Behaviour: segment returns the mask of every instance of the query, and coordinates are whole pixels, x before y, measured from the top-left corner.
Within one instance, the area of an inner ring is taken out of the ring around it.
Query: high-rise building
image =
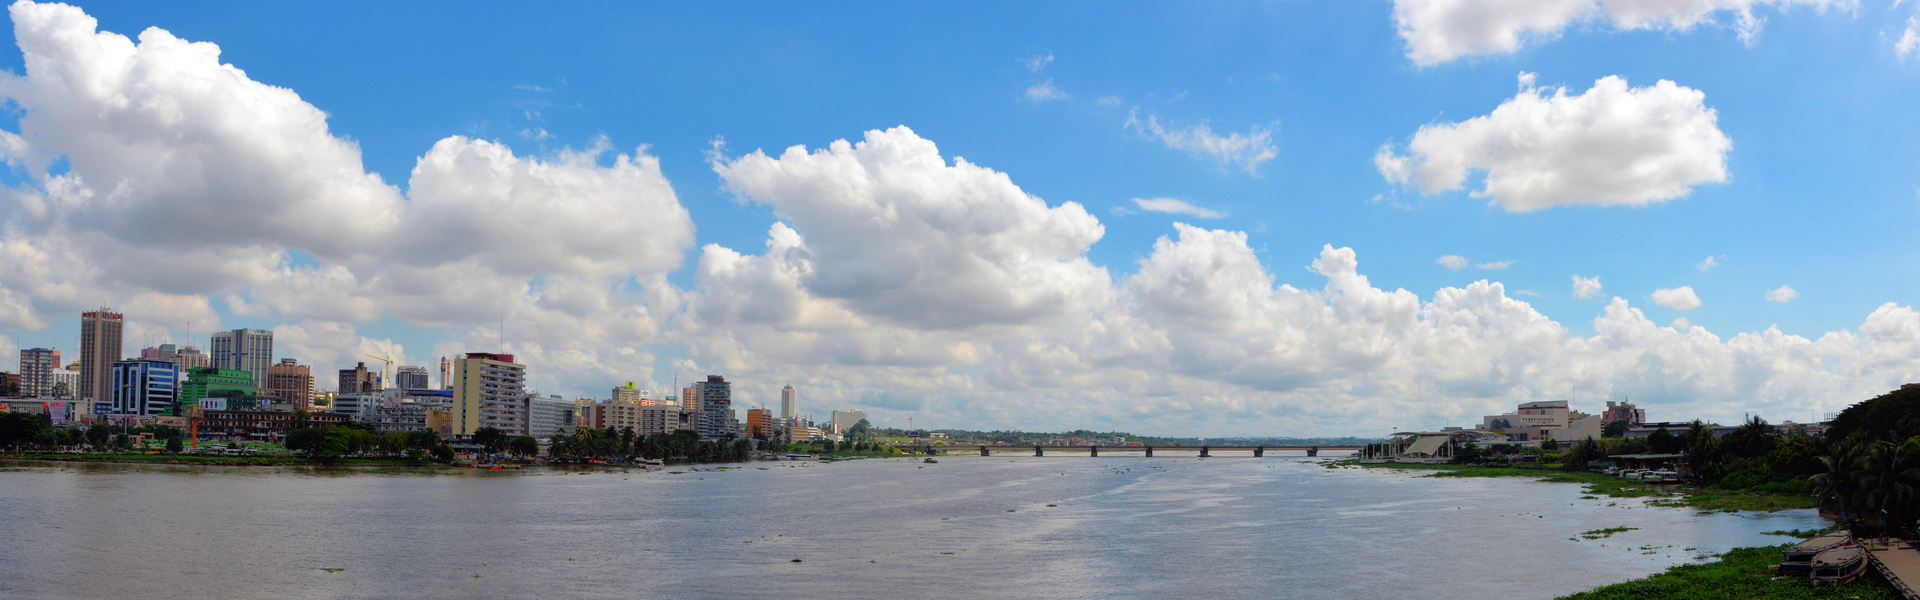
[[[745,430],[747,437],[757,439],[770,439],[773,435],[773,430],[771,426],[770,410],[762,408],[755,408],[747,410],[747,418]]]
[[[470,436],[481,427],[496,427],[511,436],[526,435],[525,395],[524,391],[525,365],[515,363],[513,354],[467,353],[464,358],[454,360],[453,412],[454,419],[452,433],[459,436]]]
[[[355,369],[344,369],[339,371],[337,393],[344,394],[366,394],[381,390],[383,386],[380,380],[379,373],[369,370],[364,362],[358,362]]]
[[[781,418],[789,421],[795,417],[797,413],[797,391],[790,383],[783,388],[781,395]]]
[[[830,426],[835,433],[843,432],[857,424],[860,420],[864,420],[868,417],[865,412],[860,410],[837,410],[831,412],[830,419]]]
[[[1633,403],[1623,401],[1618,403],[1611,401],[1607,401],[1607,407],[1602,414],[1602,423],[1609,423],[1615,421],[1624,421],[1631,425],[1636,425],[1646,422],[1645,410],[1637,408]],[[25,369],[23,360],[23,371]]]
[[[211,357],[192,346],[186,346],[175,351],[171,360],[184,373],[191,369],[212,367]]]
[[[80,382],[80,371],[64,368],[51,370],[50,377],[52,384],[49,389],[49,396],[60,398],[77,398]]]
[[[211,351],[212,367],[222,369],[246,371],[250,373],[254,386],[258,389],[268,388],[268,369],[273,361],[273,332],[269,330],[249,329],[237,329],[229,332],[217,332],[213,334]]]
[[[117,415],[131,415],[148,416],[173,415],[180,391],[177,367],[170,362],[153,359],[131,359],[113,362],[110,373],[113,389],[111,413]]]
[[[649,400],[650,395],[648,390],[637,389],[633,382],[628,382],[626,385],[613,388],[611,398],[615,401],[625,402],[633,404],[637,406],[642,404],[642,400]]]
[[[527,434],[543,442],[556,434],[567,435],[571,433],[576,419],[576,407],[573,403],[557,398],[544,398],[530,395],[527,402],[528,428]]]
[[[402,366],[397,369],[394,378],[394,386],[403,389],[431,389],[430,375],[424,367],[416,366]]]
[[[124,316],[103,307],[95,311],[83,312],[81,320],[82,337],[80,362],[81,379],[77,397],[86,402],[111,402],[113,396],[112,365],[121,359]]]
[[[315,388],[315,380],[308,365],[301,365],[293,358],[284,358],[268,368],[268,387],[260,392],[260,396],[270,398],[267,404],[278,403],[290,404],[296,410],[312,410],[312,399]]]
[[[680,400],[683,409],[690,411],[698,411],[700,408],[700,385],[697,383],[692,386],[681,389]]]
[[[451,362],[446,357],[442,357],[440,363],[440,389],[447,390],[452,390],[452,371]]]
[[[702,438],[717,439],[726,438],[730,434],[737,435],[738,423],[731,407],[731,384],[720,375],[710,375],[707,380],[698,384],[700,400],[699,411],[706,415],[705,427],[700,430]]]
[[[20,350],[19,367],[21,378],[19,394],[24,398],[52,397],[54,383],[52,372],[61,366],[59,350],[44,348],[33,348]]]

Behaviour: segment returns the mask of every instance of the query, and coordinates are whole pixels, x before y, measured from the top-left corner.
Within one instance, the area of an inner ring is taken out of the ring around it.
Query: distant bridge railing
[[[1037,445],[1031,446],[935,445],[931,447],[944,450],[950,454],[978,451],[980,456],[989,456],[996,452],[1002,454],[1032,452],[1032,456],[1046,456],[1050,451],[1056,454],[1077,455],[1083,453],[1093,457],[1099,456],[1103,451],[1109,454],[1122,453],[1144,453],[1144,457],[1153,457],[1156,452],[1198,453],[1199,457],[1210,457],[1217,453],[1250,453],[1254,457],[1263,457],[1267,451],[1305,452],[1307,457],[1317,457],[1320,451],[1335,451],[1358,452],[1362,446],[1338,446],[1334,445],[1304,446],[1270,445],[1242,446],[1214,446],[1210,445],[1194,446],[1171,445],[1165,446],[1120,446],[1074,445],[1069,446]]]

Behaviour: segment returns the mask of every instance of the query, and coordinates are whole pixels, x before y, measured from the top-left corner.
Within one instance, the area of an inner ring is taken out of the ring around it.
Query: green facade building
[[[258,407],[257,389],[253,382],[252,373],[248,371],[204,367],[188,369],[187,380],[181,387],[180,399],[175,406],[181,407],[202,405],[202,401],[208,397],[226,399],[226,410],[252,410]]]

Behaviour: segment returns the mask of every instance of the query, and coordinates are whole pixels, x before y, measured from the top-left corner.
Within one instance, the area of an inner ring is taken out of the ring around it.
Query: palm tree
[[[1858,505],[1860,477],[1865,466],[1865,458],[1872,445],[1863,434],[1857,432],[1849,438],[1831,443],[1828,452],[1816,458],[1822,472],[1809,477],[1818,503],[1821,508],[1848,518],[1859,517]]]
[[[1920,440],[1899,443],[1883,442],[1873,443],[1870,451],[1866,453],[1858,480],[1861,494],[1858,498],[1865,517],[1880,516],[1882,530],[1888,533],[1895,533],[1911,525],[1916,515],[1913,506],[1915,501],[1920,498]]]

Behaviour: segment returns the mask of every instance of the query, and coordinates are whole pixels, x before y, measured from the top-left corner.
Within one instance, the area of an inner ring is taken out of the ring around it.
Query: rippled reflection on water
[[[1420,595],[1544,598],[1634,578],[1725,548],[1786,542],[1758,531],[1817,527],[1811,510],[1736,516],[1648,506],[1626,499],[1581,500],[1580,486],[1509,479],[1435,479],[1356,469],[1330,470],[1300,459],[1084,457],[942,457],[937,465],[902,458],[824,464],[754,463],[727,470],[498,472],[11,463],[0,467],[0,597],[466,597],[1113,598],[1158,597],[1270,598],[1401,598]],[[1623,526],[1639,528],[1599,540],[1578,540],[1583,531]]]

